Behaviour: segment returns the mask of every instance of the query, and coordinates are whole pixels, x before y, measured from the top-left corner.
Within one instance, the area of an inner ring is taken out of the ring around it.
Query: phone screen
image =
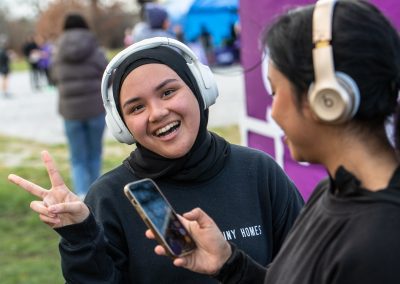
[[[157,238],[168,251],[168,252],[174,256],[180,256],[192,250],[196,245],[178,218],[176,214],[153,180],[149,179],[144,179],[130,183],[125,186],[125,192],[126,194],[148,226],[153,230]]]

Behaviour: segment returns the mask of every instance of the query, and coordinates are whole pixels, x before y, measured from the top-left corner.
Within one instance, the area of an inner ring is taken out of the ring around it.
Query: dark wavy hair
[[[361,100],[359,109],[352,121],[358,124],[363,131],[383,133],[384,124],[396,111],[400,85],[400,41],[399,34],[387,18],[375,7],[366,1],[338,0],[335,7],[333,19],[332,36],[333,55],[335,64],[335,70],[343,72],[353,78],[360,90]],[[309,86],[314,80],[314,71],[312,59],[312,20],[314,5],[310,5],[305,7],[292,10],[280,17],[268,28],[262,32],[262,44],[268,47],[270,58],[278,70],[288,78],[295,91],[297,102],[301,102],[307,94]],[[400,128],[398,119],[395,125],[396,132],[397,150],[400,145]]]
[[[63,29],[65,30],[76,29],[78,28],[83,29],[89,29],[87,22],[83,16],[77,13],[68,13],[70,14],[66,15]]]

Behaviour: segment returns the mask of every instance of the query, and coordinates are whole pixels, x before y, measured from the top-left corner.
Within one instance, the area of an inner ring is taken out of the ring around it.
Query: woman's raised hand
[[[82,222],[89,216],[89,208],[81,201],[79,197],[69,190],[58,171],[53,160],[47,151],[42,151],[41,156],[47,170],[51,183],[51,188],[48,190],[43,188],[38,185],[11,173],[8,177],[9,181],[14,183],[33,195],[39,197],[41,200],[31,202],[30,206],[32,210],[38,213],[41,220],[52,228],[57,228]]]
[[[181,267],[200,273],[212,275],[217,273],[230,256],[232,252],[229,243],[224,239],[223,235],[215,223],[204,211],[199,208],[196,208],[191,211],[184,214],[180,218],[183,224],[190,233],[196,243],[197,248],[189,254],[175,259],[173,261],[174,265]],[[157,255],[167,255],[164,249],[160,244],[154,248]],[[155,238],[151,230],[146,230],[146,237],[153,239]]]

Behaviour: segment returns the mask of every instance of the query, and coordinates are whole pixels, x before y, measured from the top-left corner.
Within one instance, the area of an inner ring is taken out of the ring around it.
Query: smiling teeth
[[[156,135],[159,136],[165,133],[171,129],[172,128],[180,124],[178,123],[180,122],[174,121],[176,122],[171,123],[160,129],[155,132]]]

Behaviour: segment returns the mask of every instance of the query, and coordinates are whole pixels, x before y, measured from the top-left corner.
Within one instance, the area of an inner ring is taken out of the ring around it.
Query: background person
[[[28,62],[30,69],[30,78],[31,88],[34,90],[39,90],[40,88],[41,73],[38,64],[39,59],[40,61],[40,55],[41,53],[38,45],[36,42],[35,37],[34,35],[30,35],[27,39],[22,48],[23,49],[23,53],[27,62]]]
[[[395,125],[396,149],[389,141],[385,131],[385,122],[399,109],[398,98],[400,86],[400,35],[379,10],[366,1],[350,1],[340,0],[336,3],[330,0],[293,10],[279,18],[263,37],[262,42],[268,49],[270,55],[268,78],[271,84],[273,97],[272,116],[285,132],[285,140],[294,159],[324,165],[330,177],[319,184],[301,213],[274,261],[265,269],[251,259],[242,251],[226,242],[216,224],[200,208],[183,215],[188,219],[187,224],[198,245],[195,253],[174,260],[174,264],[199,272],[213,275],[224,283],[280,283],[284,284],[301,283],[315,284],[334,283],[400,283],[400,244],[400,173],[399,160],[400,134],[399,113]],[[156,250],[157,254],[164,254],[163,248],[157,245]],[[151,232],[147,231],[147,236],[152,237]]]
[[[74,191],[82,198],[85,196],[91,183],[98,178],[101,172],[103,135],[105,127],[105,112],[101,98],[101,83],[102,75],[107,64],[107,60],[103,51],[94,35],[89,29],[87,22],[80,14],[72,13],[66,16],[63,31],[58,41],[52,66],[52,75],[58,89],[59,94],[58,109],[64,120],[64,124],[70,155],[72,178]]]
[[[42,153],[52,184],[50,191],[14,175],[9,176],[10,180],[43,200],[32,202],[32,209],[39,214],[42,220],[57,231],[62,237],[60,248],[64,277],[68,282],[91,283],[216,283],[210,277],[197,274],[171,266],[170,261],[153,254],[153,242],[143,235],[146,226],[122,191],[127,183],[148,177],[154,179],[177,212],[183,212],[194,206],[201,206],[207,209],[224,231],[226,236],[255,259],[265,265],[273,259],[303,204],[301,196],[281,168],[271,157],[260,151],[228,143],[225,139],[207,130],[208,109],[214,102],[218,94],[210,69],[200,63],[184,45],[176,41],[174,46],[165,45],[166,38],[156,38],[131,46],[119,54],[111,61],[106,74],[113,74],[112,91],[103,93],[108,125],[119,142],[130,143],[136,142],[136,148],[123,163],[101,177],[93,184],[83,204],[64,184],[48,154]],[[191,58],[188,62],[176,48]],[[136,48],[146,44],[146,48],[140,51]],[[203,79],[209,83],[209,89],[204,86]],[[104,79],[103,86],[108,87],[108,80]],[[165,43],[154,48],[155,43]],[[187,64],[193,60],[192,66]]]
[[[52,54],[53,52],[53,44],[47,38],[47,40],[43,37],[39,36],[37,42],[38,40],[38,45],[40,52],[40,57],[37,63],[39,69],[42,74],[42,77],[45,78],[47,86],[51,87],[54,85],[53,82],[51,75]]]
[[[0,87],[1,95],[6,98],[10,97],[10,95],[8,91],[8,79],[10,71],[10,58],[9,53],[7,47],[7,40],[6,36],[0,35],[0,76],[1,82]]]
[[[140,41],[144,39],[156,37],[164,37],[175,38],[175,35],[169,30],[170,26],[169,16],[167,11],[162,5],[153,3],[145,3],[143,12],[144,24],[141,22],[137,23],[134,29],[133,41],[136,42]]]

